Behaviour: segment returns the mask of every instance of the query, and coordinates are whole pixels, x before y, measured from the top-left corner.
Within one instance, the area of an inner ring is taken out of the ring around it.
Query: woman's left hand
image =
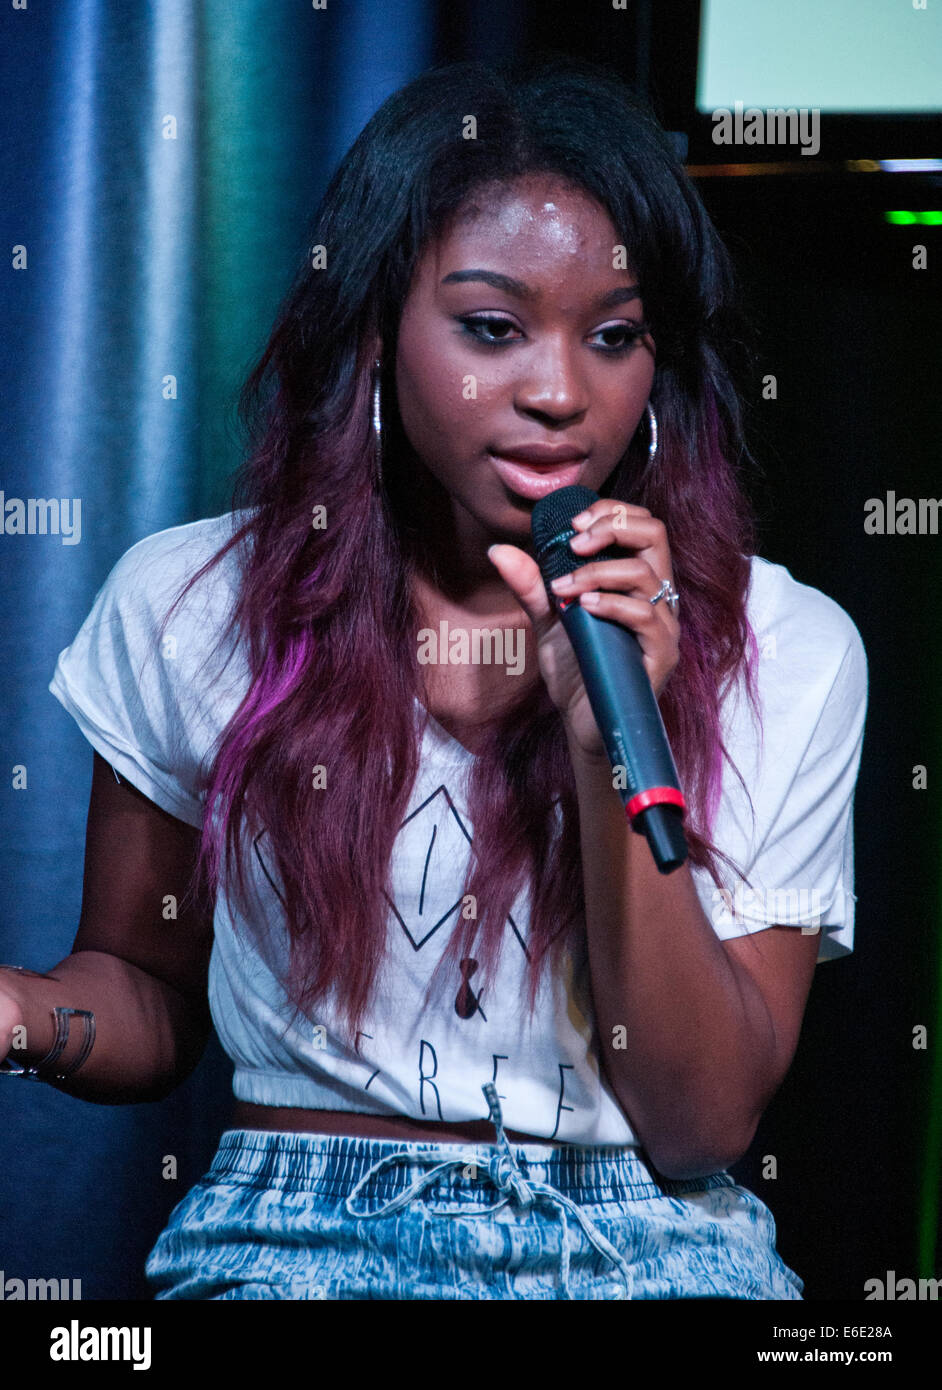
[[[572,573],[567,587],[554,582],[553,589],[559,599],[581,601],[589,612],[630,629],[639,640],[645,669],[658,699],[678,662],[680,625],[665,598],[652,606],[651,601],[665,580],[674,581],[665,525],[645,508],[602,497],[580,514],[588,519],[574,526],[579,533],[571,543],[573,554],[587,561]],[[540,671],[552,700],[560,712],[569,737],[587,757],[604,758],[606,753],[569,638],[554,607],[550,604],[538,565],[528,553],[513,545],[496,545],[489,550],[490,558],[532,623]],[[626,557],[593,561],[590,556],[613,544],[626,548]],[[597,602],[586,602],[586,596],[595,594]]]

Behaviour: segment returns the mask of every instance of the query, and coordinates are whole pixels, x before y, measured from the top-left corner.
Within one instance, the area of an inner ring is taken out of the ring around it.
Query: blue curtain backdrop
[[[59,498],[81,505],[79,543],[57,534],[2,537],[3,775],[0,779],[0,874],[5,887],[0,960],[47,971],[70,951],[80,913],[83,844],[93,750],[47,689],[59,650],[71,641],[112,565],[131,544],[155,531],[226,510],[228,477],[239,458],[233,404],[240,381],[266,339],[277,304],[302,249],[306,223],[339,157],[386,95],[431,63],[426,0],[365,0],[326,7],[261,0],[172,0],[130,5],[124,0],[30,0],[24,9],[0,9],[5,74],[2,239],[5,257],[3,488],[6,498]],[[214,1039],[196,1073],[165,1103],[111,1107],[80,1102],[41,1084],[5,1080],[0,1098],[0,1265],[9,1277],[80,1278],[83,1298],[146,1297],[142,1262],[172,1207],[206,1168],[231,1105],[231,1066]],[[178,1160],[177,1180],[163,1178],[164,1155]],[[12,789],[13,766],[26,767],[26,789]]]

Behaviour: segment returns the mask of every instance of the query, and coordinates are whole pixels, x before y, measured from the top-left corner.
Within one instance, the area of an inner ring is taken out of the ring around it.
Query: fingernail
[[[488,558],[491,559],[493,558],[493,553],[498,547],[496,544],[489,546],[486,552]]]
[[[580,527],[588,523],[589,519],[588,513],[582,512],[572,518],[570,523],[575,527]]]
[[[591,538],[585,532],[581,532],[570,539],[570,548],[578,548],[590,542]]]
[[[597,605],[600,599],[600,594],[597,592],[592,591],[583,593],[580,597],[583,604],[591,607]]]
[[[574,582],[574,578],[572,574],[569,574],[556,578],[551,581],[551,587],[555,590],[561,590],[571,587]]]

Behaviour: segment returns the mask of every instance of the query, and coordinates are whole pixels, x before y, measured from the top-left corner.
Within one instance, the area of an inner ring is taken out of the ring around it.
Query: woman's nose
[[[528,354],[515,390],[515,402],[519,410],[540,415],[555,421],[567,421],[585,412],[589,403],[585,376],[572,348],[561,344],[549,344]]]

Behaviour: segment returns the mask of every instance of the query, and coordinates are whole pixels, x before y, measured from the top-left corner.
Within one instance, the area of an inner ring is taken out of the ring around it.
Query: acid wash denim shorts
[[[146,1277],[156,1299],[233,1300],[551,1300],[728,1298],[754,1300],[801,1300],[804,1283],[777,1255],[775,1222],[767,1206],[726,1172],[685,1180],[668,1180],[650,1170],[635,1147],[517,1144],[507,1141],[496,1088],[490,1082],[483,1087],[497,1134],[496,1144],[409,1142],[307,1133],[240,1129],[224,1131],[209,1171],[174,1208],[145,1265]]]

